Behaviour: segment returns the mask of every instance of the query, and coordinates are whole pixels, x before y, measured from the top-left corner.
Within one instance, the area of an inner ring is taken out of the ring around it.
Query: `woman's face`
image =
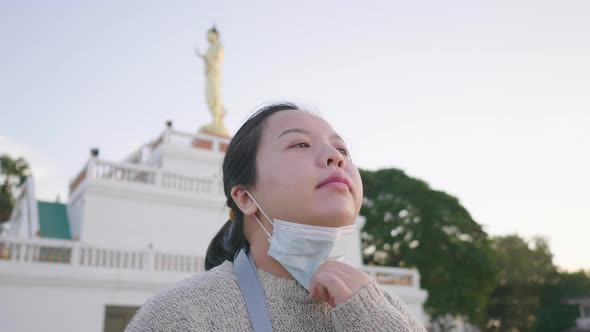
[[[335,227],[353,224],[362,204],[363,190],[360,175],[349,156],[345,143],[328,123],[319,117],[305,111],[282,111],[274,114],[266,119],[256,159],[257,173],[257,180],[251,192],[266,214],[271,218],[313,225]]]

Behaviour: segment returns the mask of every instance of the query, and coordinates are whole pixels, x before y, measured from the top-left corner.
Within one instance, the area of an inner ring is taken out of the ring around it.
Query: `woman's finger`
[[[351,291],[348,287],[347,284],[336,275],[331,272],[330,270],[318,269],[314,275],[312,280],[315,285],[322,286],[326,289],[329,294],[329,296],[333,297],[336,303],[340,303],[347,299],[351,296]],[[324,301],[328,301],[329,297],[325,299],[323,298]]]
[[[310,294],[311,297],[313,298],[317,296],[318,295],[317,288],[315,287],[311,287]]]
[[[317,270],[312,278],[311,283],[312,287],[316,287],[321,295],[322,301],[331,303],[330,299],[336,305],[343,303],[372,281],[371,277],[365,273],[345,263],[336,261],[325,261]]]
[[[329,271],[334,274],[347,283],[352,282],[354,277],[351,275],[343,271],[337,267],[327,265],[323,265],[319,267],[325,270],[325,271]]]
[[[330,295],[328,291],[325,286],[321,285],[318,286],[320,297],[323,302],[327,302],[330,297]]]
[[[364,272],[357,269],[345,263],[336,261],[325,261],[320,267],[324,266],[341,271],[349,276],[350,282],[355,284],[355,286],[351,288],[361,287],[371,282],[372,280],[370,276]]]
[[[366,276],[370,278],[367,274],[352,266],[346,263],[338,261],[330,260],[326,260],[322,265],[326,264],[325,265],[340,269],[341,270],[350,275],[362,275]]]

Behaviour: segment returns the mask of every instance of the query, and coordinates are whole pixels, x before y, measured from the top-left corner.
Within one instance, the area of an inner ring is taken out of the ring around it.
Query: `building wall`
[[[65,332],[74,331],[103,332],[106,320],[107,307],[139,307],[159,291],[174,284],[183,279],[190,277],[193,273],[159,272],[140,270],[98,268],[83,266],[75,266],[57,263],[29,263],[5,261],[0,260],[0,300],[0,330],[13,332],[38,331],[56,331]],[[428,317],[421,308],[426,298],[426,292],[417,288],[381,285],[385,290],[398,297],[408,305],[410,311],[424,323],[428,323]]]
[[[23,190],[18,197],[15,202],[11,218],[5,227],[9,228],[6,235],[16,237],[20,237],[24,238],[37,236],[39,229],[39,224],[37,202],[35,194],[34,181],[33,177],[31,175],[20,189]]]
[[[162,168],[166,171],[197,177],[204,177],[219,176],[221,179],[221,167],[224,156],[224,153],[218,153],[200,149],[187,148],[182,146],[178,146],[170,144],[165,144],[158,153],[161,159],[160,164]]]
[[[146,278],[130,273],[70,267],[52,263],[42,264],[13,264],[0,261],[0,330],[13,332],[48,331],[72,332],[77,331],[104,332],[106,306],[140,306],[150,297],[166,285],[182,279],[184,275],[176,275],[152,282],[146,282]]]
[[[67,206],[68,221],[70,225],[71,237],[75,240],[80,239],[82,223],[83,223],[84,203],[84,199],[83,195],[78,194],[70,200]]]
[[[151,244],[154,249],[174,253],[204,255],[210,240],[228,218],[227,212],[224,208],[225,200],[223,196],[211,194],[188,193],[144,187],[138,184],[114,183],[95,181],[85,188],[83,225],[80,241],[90,244],[112,248],[140,249],[147,247]]]

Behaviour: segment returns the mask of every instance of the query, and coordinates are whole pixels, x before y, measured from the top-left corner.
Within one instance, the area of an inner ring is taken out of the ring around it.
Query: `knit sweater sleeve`
[[[337,306],[331,313],[334,326],[336,330],[341,332],[356,331],[416,331],[425,332],[426,330],[422,324],[412,315],[401,301],[382,290],[373,282],[367,285],[345,302]]]

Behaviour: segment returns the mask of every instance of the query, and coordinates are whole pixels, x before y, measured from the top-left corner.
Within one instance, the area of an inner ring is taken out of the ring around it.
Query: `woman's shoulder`
[[[125,331],[163,331],[181,329],[189,331],[191,326],[196,328],[200,325],[199,321],[205,319],[209,306],[216,301],[234,297],[233,293],[240,293],[231,262],[227,261],[222,264],[208,271],[183,280],[170,287],[160,291],[143,304],[130,323]]]
[[[154,302],[185,301],[194,301],[203,298],[210,298],[211,293],[218,293],[228,291],[233,286],[237,287],[237,283],[233,268],[233,263],[227,261],[210,270],[188,278],[181,281],[170,287],[163,290],[149,300]]]

